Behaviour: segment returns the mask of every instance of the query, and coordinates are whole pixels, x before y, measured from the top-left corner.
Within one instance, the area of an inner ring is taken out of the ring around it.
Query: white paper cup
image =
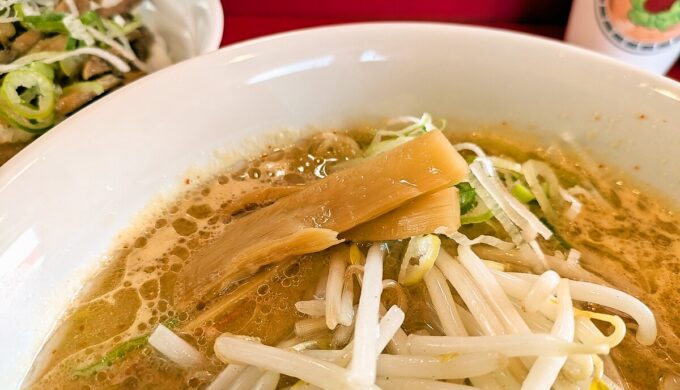
[[[654,5],[645,4],[651,0],[574,0],[565,37],[568,42],[600,52],[646,69],[655,73],[664,74],[672,67],[680,53],[680,0],[676,0],[669,9],[653,9]]]

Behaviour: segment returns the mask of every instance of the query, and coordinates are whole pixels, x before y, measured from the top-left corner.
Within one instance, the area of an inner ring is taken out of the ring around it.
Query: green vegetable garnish
[[[27,132],[35,134],[39,134],[43,133],[51,128],[54,124],[54,118],[47,120],[39,120],[27,119],[22,117],[6,111],[0,107],[0,119],[14,127],[21,129]]]
[[[84,93],[91,93],[97,96],[105,92],[104,86],[100,82],[96,81],[87,81],[81,82],[74,83],[63,89],[63,95],[67,95],[73,92]]]
[[[45,71],[38,71],[31,69],[21,69],[8,73],[5,77],[0,88],[0,99],[3,107],[24,118],[40,120],[45,119],[52,115],[55,102],[55,95],[54,86]],[[21,92],[27,90],[35,90],[36,97],[28,101],[22,99]]]
[[[459,191],[460,212],[462,216],[467,213],[471,210],[476,207],[478,203],[475,189],[467,182],[462,182],[455,185]]]
[[[373,139],[364,152],[364,157],[370,157],[385,152],[414,139],[419,136],[437,128],[432,123],[432,119],[430,115],[426,113],[419,119],[409,120],[412,124],[400,130],[377,130]]]
[[[140,28],[143,24],[141,18],[137,15],[133,15],[133,19],[129,23],[125,24],[122,28],[123,33],[126,35]]]
[[[83,368],[76,369],[74,373],[75,376],[89,376],[102,370],[107,369],[117,362],[123,359],[129,352],[142,348],[147,345],[150,334],[145,335],[130,339],[119,344],[108,352],[99,360]],[[178,324],[179,320],[175,317],[172,317],[161,323],[168,328],[173,329]]]
[[[109,367],[122,359],[131,351],[144,347],[148,342],[149,335],[145,335],[128,340],[116,346],[107,353],[98,361],[85,367],[78,369],[74,372],[74,375],[79,376],[89,376]]]
[[[105,27],[100,16],[94,11],[87,11],[80,16],[80,20],[83,24],[87,26],[91,26],[103,31],[105,30]]]
[[[25,15],[23,8],[23,5],[19,3],[15,4],[12,7],[15,13],[16,17],[20,18],[18,19],[23,19]]]
[[[26,15],[20,18],[22,25],[28,29],[33,29],[41,32],[50,33],[61,33],[68,34],[69,32],[63,22],[65,14],[61,13],[46,12],[40,15]]]
[[[83,62],[83,58],[79,57],[70,57],[63,60],[59,61],[59,67],[63,74],[68,77],[71,78],[78,76],[80,70],[81,70]]]
[[[66,44],[65,49],[66,51],[70,51],[75,50],[78,46],[78,40],[75,39],[71,37],[69,37]]]
[[[171,317],[166,320],[167,321],[162,322],[163,325],[169,329],[173,329],[178,325],[179,321],[180,320],[176,317]]]
[[[568,250],[572,248],[572,245],[563,238],[556,229],[546,218],[543,217],[538,219],[552,232],[555,239],[564,249]]]
[[[390,150],[400,145],[413,140],[416,136],[404,136],[396,138],[382,141],[371,145],[366,149],[365,154],[367,157],[376,155]]]
[[[53,81],[55,76],[54,69],[51,65],[46,64],[42,62],[36,61],[28,65],[28,69],[36,72],[46,77],[48,80]]]
[[[50,127],[54,122],[55,113],[54,109],[57,97],[53,82],[54,72],[50,66],[40,63],[34,63],[27,67],[10,72],[5,76],[0,87],[0,110],[4,119],[13,124],[29,132],[40,132]]]
[[[471,224],[482,223],[487,221],[493,218],[493,213],[489,210],[485,211],[485,212],[477,214],[473,213],[469,213],[465,215],[461,216],[461,225],[466,225]]]
[[[521,202],[526,204],[536,199],[533,193],[526,186],[519,182],[518,182],[513,185],[511,190],[511,194],[517,199]]]

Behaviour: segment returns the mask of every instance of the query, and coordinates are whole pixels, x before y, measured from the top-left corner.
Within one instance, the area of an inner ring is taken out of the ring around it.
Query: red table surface
[[[222,0],[224,11],[224,31],[222,46],[260,36],[303,28],[344,23],[374,21],[434,21],[470,24],[500,28],[529,33],[556,39],[562,39],[569,12],[570,0],[411,0],[376,0],[364,1],[340,0]],[[680,61],[669,71],[668,76],[680,81]]]

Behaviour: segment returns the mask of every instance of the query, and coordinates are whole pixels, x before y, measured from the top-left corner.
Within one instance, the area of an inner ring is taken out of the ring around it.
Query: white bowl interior
[[[189,168],[214,164],[216,148],[236,148],[246,139],[287,127],[339,125],[354,120],[425,112],[481,124],[506,121],[517,127],[552,134],[568,131],[602,159],[627,169],[638,164],[642,169],[631,173],[671,195],[680,189],[680,177],[671,169],[679,163],[677,130],[680,126],[680,87],[675,82],[641,72],[597,55],[551,41],[485,29],[429,24],[371,24],[317,29],[267,38],[239,45],[168,68],[115,93],[49,132],[0,170],[0,339],[4,345],[0,354],[1,387],[16,388],[40,346],[74,292],[91,273],[116,236],[160,193],[174,190]]]

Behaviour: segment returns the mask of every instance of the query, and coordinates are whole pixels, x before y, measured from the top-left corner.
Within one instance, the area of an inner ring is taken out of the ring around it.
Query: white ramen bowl
[[[680,191],[680,176],[674,168],[680,164],[680,84],[640,71],[599,55],[553,41],[508,32],[440,24],[355,24],[295,32],[238,44],[160,71],[91,105],[32,144],[0,170],[0,388],[17,388],[42,344],[79,286],[91,275],[116,238],[158,195],[178,188],[181,179],[215,163],[217,149],[236,149],[247,139],[286,127],[329,126],[365,119],[426,112],[479,124],[505,122],[543,135],[569,132],[603,161],[612,163],[671,196]]]

